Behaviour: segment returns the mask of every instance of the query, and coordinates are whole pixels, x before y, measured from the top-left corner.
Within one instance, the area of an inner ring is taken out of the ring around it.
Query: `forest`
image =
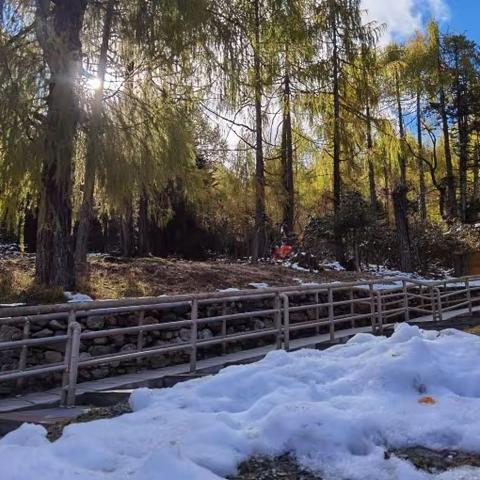
[[[480,125],[480,51],[478,45],[464,35],[444,31],[435,19],[405,42],[385,43],[383,23],[367,20],[359,0],[1,0],[0,42],[0,216],[2,240],[17,243],[22,251],[35,252],[35,281],[49,287],[73,288],[88,277],[88,254],[97,251],[126,257],[173,256],[194,259],[217,258],[249,258],[253,263],[272,256],[274,248],[284,244],[317,260],[335,260],[348,269],[360,270],[367,264],[385,265],[411,273],[452,268],[464,256],[480,248]]]

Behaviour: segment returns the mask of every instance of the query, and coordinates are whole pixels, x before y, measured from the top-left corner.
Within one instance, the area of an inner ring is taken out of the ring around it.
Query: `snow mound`
[[[94,300],[88,295],[81,293],[74,293],[66,291],[64,293],[68,303],[77,303],[90,302]]]
[[[130,397],[134,412],[118,418],[68,426],[59,440],[49,444],[41,427],[24,426],[0,440],[1,480],[124,480],[218,480],[235,472],[238,463],[253,455],[277,455],[287,452],[294,454],[302,465],[319,472],[324,479],[377,480],[480,479],[480,469],[459,469],[434,476],[417,470],[409,463],[394,456],[386,459],[385,449],[418,446],[434,449],[452,449],[480,453],[480,337],[452,330],[441,332],[424,332],[415,327],[400,325],[391,338],[358,335],[346,344],[323,351],[307,350],[291,353],[277,350],[256,364],[228,367],[215,376],[179,384],[172,388],[159,390],[139,389]]]

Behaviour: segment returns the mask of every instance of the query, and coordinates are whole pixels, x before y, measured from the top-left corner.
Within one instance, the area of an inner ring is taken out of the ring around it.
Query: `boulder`
[[[45,338],[53,336],[53,331],[49,329],[45,328],[37,332],[32,335],[32,338]]]
[[[93,330],[102,330],[105,326],[105,319],[101,317],[88,317],[86,323],[88,329]]]
[[[101,379],[107,377],[109,374],[110,370],[108,366],[103,366],[92,369],[90,372],[92,378],[96,380],[97,379]]]
[[[46,350],[44,354],[45,359],[47,363],[61,363],[63,360],[63,354],[60,352],[52,350]]]
[[[95,345],[91,347],[90,347],[88,351],[94,357],[106,355],[113,353],[114,350],[112,346],[108,345]]]
[[[191,336],[191,330],[188,328],[181,328],[179,332],[179,337],[183,342],[187,342],[190,340]]]
[[[12,341],[21,340],[23,336],[23,333],[21,329],[8,325],[2,325],[0,328],[0,341],[4,342],[7,341]]]
[[[48,327],[53,330],[56,331],[66,331],[67,329],[67,324],[68,323],[57,320],[53,320],[49,322]]]
[[[208,328],[203,328],[205,329],[200,330],[198,334],[198,338],[201,340],[206,340],[212,338],[214,336],[212,331]]]

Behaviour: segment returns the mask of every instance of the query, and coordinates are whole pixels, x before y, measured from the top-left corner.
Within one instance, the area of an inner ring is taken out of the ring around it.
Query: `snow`
[[[139,389],[132,394],[131,402],[134,412],[117,418],[67,426],[60,440],[50,443],[42,426],[25,425],[0,440],[0,460],[2,480],[207,480],[217,480],[234,473],[239,462],[253,455],[275,455],[292,452],[301,464],[320,473],[324,479],[377,480],[480,479],[480,469],[459,469],[434,476],[418,471],[409,463],[394,456],[386,460],[384,449],[418,446],[436,449],[455,449],[480,453],[480,338],[460,331],[424,332],[415,327],[401,324],[390,339],[359,334],[346,344],[323,351],[304,350],[293,353],[281,351],[272,352],[263,360],[254,364],[226,368],[215,376],[177,384],[174,388],[157,390]],[[428,395],[435,401],[426,404],[419,401]]]
[[[330,270],[339,271],[345,271],[345,269],[339,262],[335,261],[330,261],[332,262],[324,262],[319,265],[322,267]]]
[[[259,283],[251,282],[253,283],[249,283],[249,287],[250,286],[256,289],[265,289],[269,288],[269,285],[266,283],[261,282]]]
[[[94,300],[89,296],[85,294],[79,293],[74,293],[66,291],[64,293],[67,299],[68,303],[75,303],[90,302]]]

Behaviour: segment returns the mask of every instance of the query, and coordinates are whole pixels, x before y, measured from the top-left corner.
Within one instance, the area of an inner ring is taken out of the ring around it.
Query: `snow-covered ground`
[[[179,384],[169,389],[157,390],[139,389],[130,398],[134,412],[118,418],[68,426],[59,440],[50,444],[42,426],[25,425],[0,440],[0,479],[7,480],[217,480],[235,472],[238,463],[254,454],[271,455],[292,452],[301,464],[319,472],[324,479],[377,480],[421,480],[433,478],[444,480],[480,479],[480,469],[464,468],[434,476],[416,470],[408,463],[395,457],[386,460],[385,449],[412,446],[480,452],[480,338],[459,331],[423,332],[416,327],[401,325],[390,339],[363,334],[355,337],[347,344],[323,351],[305,350],[293,353],[275,351],[258,363],[226,368],[215,376]]]

